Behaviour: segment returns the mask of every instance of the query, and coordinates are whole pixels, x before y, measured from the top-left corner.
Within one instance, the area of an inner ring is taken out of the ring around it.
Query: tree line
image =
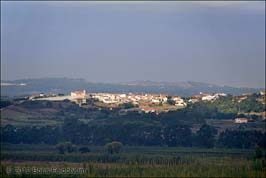
[[[59,111],[58,116],[64,119],[63,125],[35,127],[37,126],[17,127],[13,125],[8,125],[1,127],[1,141],[11,143],[23,143],[36,144],[40,143],[53,144],[57,144],[61,142],[70,142],[77,145],[102,145],[114,141],[118,141],[126,145],[161,146],[170,146],[205,147],[209,148],[216,147],[243,148],[250,148],[258,145],[265,148],[265,133],[260,131],[236,130],[226,130],[218,135],[217,129],[206,124],[206,119],[232,119],[239,116],[236,109],[240,106],[245,111],[261,111],[264,106],[255,99],[259,96],[254,94],[249,97],[238,105],[234,97],[230,95],[219,99],[213,102],[201,102],[190,104],[184,109],[157,114],[153,113],[148,114],[135,112],[129,112],[125,115],[119,115],[119,109],[112,109],[114,110],[91,108],[91,109],[79,107],[75,104],[68,101],[59,102],[41,101],[29,101],[18,104],[29,109],[44,108],[57,108]],[[194,124],[201,125],[200,129],[196,132],[192,132],[192,128]],[[11,103],[1,103],[3,107]],[[123,108],[133,107],[129,105],[124,105]],[[80,119],[86,120],[89,122],[81,122]]]
[[[61,142],[69,142],[78,145],[104,145],[115,140],[127,145],[142,146],[168,146],[198,147],[211,148],[216,147],[239,148],[252,148],[257,145],[266,148],[266,141],[265,143],[266,134],[260,131],[242,130],[226,130],[217,135],[217,129],[204,123],[196,133],[192,133],[191,128],[185,125],[157,126],[141,125],[136,123],[114,125],[108,125],[90,126],[89,124],[85,124],[77,120],[67,120],[62,127],[58,126],[32,127],[26,127],[20,128],[10,125],[6,125],[5,127],[1,128],[2,132],[1,142],[17,144],[21,143],[28,144],[37,144],[41,143],[50,144],[57,144]]]

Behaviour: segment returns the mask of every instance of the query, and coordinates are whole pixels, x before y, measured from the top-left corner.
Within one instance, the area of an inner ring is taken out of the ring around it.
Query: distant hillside
[[[42,78],[40,79],[25,79],[10,81],[1,81],[2,84],[5,83],[4,85],[1,85],[1,96],[17,96],[28,95],[41,92],[46,93],[62,93],[66,94],[73,90],[87,89],[85,90],[92,93],[97,92],[124,93],[132,92],[135,93],[163,93],[172,95],[189,96],[197,94],[200,92],[209,93],[214,93],[221,92],[234,95],[240,95],[243,93],[254,93],[264,89],[248,88],[240,88],[225,86],[221,86],[204,83],[187,81],[189,82],[163,82],[143,81],[139,81],[123,83],[99,83],[87,82],[86,80],[82,79],[56,78]]]

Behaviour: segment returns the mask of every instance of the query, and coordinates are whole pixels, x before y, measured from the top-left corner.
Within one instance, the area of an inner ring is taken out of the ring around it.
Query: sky
[[[146,1],[124,2],[83,2],[64,1],[28,2],[1,2],[1,80],[10,80],[28,78],[61,77],[82,78],[92,82],[126,82],[144,80],[173,82],[184,81],[193,81],[240,87],[265,87],[265,2],[233,1],[226,2],[220,1],[202,1],[198,2],[194,1],[182,2],[175,1],[161,2],[157,1],[151,2]]]

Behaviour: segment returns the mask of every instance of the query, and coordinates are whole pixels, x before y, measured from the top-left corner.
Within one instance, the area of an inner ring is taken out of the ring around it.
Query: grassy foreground
[[[266,177],[266,166],[265,159],[252,159],[253,152],[249,150],[211,149],[183,148],[155,147],[125,147],[122,153],[115,155],[105,155],[103,147],[92,147],[90,153],[82,154],[77,153],[61,155],[57,153],[52,146],[28,145],[3,145],[4,149],[1,156],[1,171],[2,177],[85,177],[173,177]]]
[[[66,163],[62,162],[57,164],[49,162],[23,162],[24,165],[17,163],[10,163],[4,162],[4,166],[1,168],[6,169],[7,167],[11,167],[10,173],[2,172],[4,177],[68,177],[266,177],[265,169],[258,166],[257,168],[253,165],[246,161],[242,161],[241,163],[236,160],[229,159],[225,159],[221,160],[221,163],[214,164],[208,163],[208,159],[204,160],[199,160],[193,163],[185,164],[170,165],[144,164],[143,165],[137,164],[106,163],[98,164],[100,163],[83,163],[83,165],[77,165],[73,163]],[[47,174],[43,173],[33,172],[34,170],[38,170],[37,168],[42,170],[46,168],[56,168],[59,170],[70,168],[71,169],[76,168],[76,170],[81,169],[81,172],[71,173],[62,173],[64,172]],[[31,173],[19,174],[15,174],[14,170],[19,168],[17,167],[24,167],[33,169]]]

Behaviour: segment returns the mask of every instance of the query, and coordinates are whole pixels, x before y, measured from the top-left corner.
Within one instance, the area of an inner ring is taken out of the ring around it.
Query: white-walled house
[[[247,123],[248,121],[248,119],[246,118],[235,118],[235,123]]]
[[[172,100],[175,101],[175,105],[178,106],[186,107],[185,106],[187,105],[181,97],[173,97]]]
[[[81,104],[85,104],[86,102],[86,91],[84,90],[81,90],[77,91],[72,91],[71,94],[71,101],[73,101],[78,104],[81,105]]]
[[[86,91],[84,90],[81,90],[77,91],[72,91],[71,94],[72,97],[85,97],[86,95]]]
[[[203,102],[204,101],[209,101],[214,100],[218,97],[214,95],[207,95],[205,96],[204,96],[201,98]]]

